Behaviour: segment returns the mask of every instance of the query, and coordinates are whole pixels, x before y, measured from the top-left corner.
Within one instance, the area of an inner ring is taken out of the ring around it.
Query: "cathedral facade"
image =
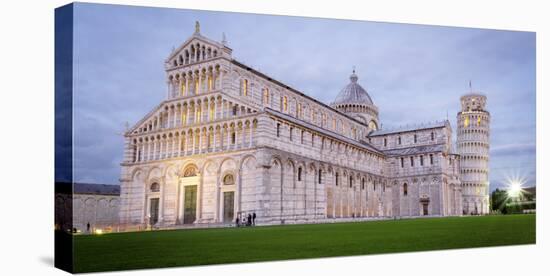
[[[125,133],[124,157],[121,166],[121,200],[119,217],[121,225],[136,226],[176,227],[182,225],[230,224],[241,215],[255,213],[259,224],[326,222],[336,220],[394,217],[443,216],[486,213],[488,209],[488,134],[489,114],[485,109],[485,96],[472,94],[462,100],[463,111],[458,114],[459,130],[458,154],[454,149],[452,128],[448,120],[392,130],[380,129],[379,111],[367,91],[359,85],[358,77],[353,71],[347,84],[331,104],[327,105],[234,59],[225,38],[220,43],[203,36],[197,23],[194,34],[170,54],[165,63],[167,85],[166,98]],[[471,98],[484,101],[482,105],[471,104]]]

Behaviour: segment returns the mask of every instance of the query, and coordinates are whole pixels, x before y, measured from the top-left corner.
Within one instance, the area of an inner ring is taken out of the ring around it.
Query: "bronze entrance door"
[[[230,223],[233,221],[234,213],[234,192],[224,192],[223,197],[223,219],[224,223]]]
[[[422,204],[423,208],[423,214],[424,216],[428,215],[428,203],[424,203]]]
[[[150,225],[154,225],[158,222],[159,214],[159,198],[151,198],[150,201]]]
[[[183,223],[186,224],[191,224],[195,222],[196,218],[196,213],[197,191],[197,187],[198,186],[195,185],[191,186],[185,186],[184,195],[184,219]]]

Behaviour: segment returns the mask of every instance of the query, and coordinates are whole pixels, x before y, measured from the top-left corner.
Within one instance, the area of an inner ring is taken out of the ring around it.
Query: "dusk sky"
[[[535,186],[536,139],[535,84],[535,33],[358,21],[153,8],[76,3],[75,7],[74,54],[74,139],[74,181],[107,184],[119,184],[120,164],[123,154],[123,135],[126,122],[133,125],[166,98],[166,78],[163,64],[173,48],[181,45],[194,31],[195,21],[200,21],[202,35],[220,41],[224,31],[233,53],[233,58],[325,103],[330,103],[348,82],[352,67],[356,67],[360,85],[366,89],[379,109],[382,128],[390,128],[439,120],[450,119],[456,142],[456,115],[460,107],[459,97],[470,91],[469,84],[470,79],[474,91],[484,93],[488,99],[488,109],[492,115],[491,130],[490,173],[491,190],[504,185],[507,177],[521,177],[526,180],[525,186]]]

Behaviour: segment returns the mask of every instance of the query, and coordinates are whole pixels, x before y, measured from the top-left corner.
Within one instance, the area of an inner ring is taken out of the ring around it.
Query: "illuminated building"
[[[358,82],[359,78],[354,70],[349,81],[329,106],[234,59],[226,41],[218,42],[203,36],[197,23],[195,33],[167,57],[165,64],[167,85],[166,98],[125,133],[124,159],[122,165],[120,222],[128,227],[150,225],[161,227],[177,227],[183,225],[230,224],[241,214],[256,213],[259,224],[324,222],[334,220],[358,220],[388,217],[445,216],[462,214],[462,188],[460,180],[459,156],[453,152],[452,131],[449,121],[444,121],[394,129],[380,129],[378,108],[368,93]]]

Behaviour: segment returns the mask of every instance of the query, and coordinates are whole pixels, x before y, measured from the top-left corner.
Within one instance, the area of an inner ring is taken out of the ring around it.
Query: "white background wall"
[[[30,275],[68,275],[53,268],[53,163],[54,79],[53,75],[54,51],[54,8],[69,1],[38,1],[3,1],[0,10],[0,22],[2,37],[0,56],[1,79],[0,83],[2,96],[0,104],[3,125],[0,140],[2,147],[2,190],[17,191],[25,196],[4,196],[1,201],[2,218],[0,237],[2,263],[0,270],[3,275],[25,274]],[[544,1],[516,1],[506,4],[501,1],[486,1],[388,0],[377,3],[350,0],[324,1],[265,0],[261,1],[230,0],[172,1],[122,0],[118,1],[100,1],[113,3],[263,13],[427,24],[537,31],[537,114],[539,122],[550,116],[548,105],[548,82],[548,73],[550,41],[550,30],[542,27],[549,24]],[[494,248],[367,256],[310,260],[149,270],[110,273],[109,275],[206,275],[285,275],[297,274],[342,275],[356,271],[367,271],[372,275],[414,274],[433,275],[472,275],[540,275],[546,265],[543,260],[550,252],[548,233],[543,233],[542,220],[550,220],[543,207],[548,194],[543,187],[550,174],[541,164],[548,166],[548,145],[537,143],[538,201],[537,245]],[[539,123],[537,127],[537,141],[549,141],[548,124],[544,127]],[[32,151],[20,149],[32,145]]]

